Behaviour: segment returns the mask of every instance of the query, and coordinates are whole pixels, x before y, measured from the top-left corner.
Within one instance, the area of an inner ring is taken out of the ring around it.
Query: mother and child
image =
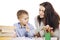
[[[39,7],[39,16],[38,14],[36,18],[35,16],[35,21],[36,29],[34,29],[34,28],[29,22],[28,24],[29,19],[29,15],[27,11],[25,10],[19,10],[17,13],[17,17],[19,21],[19,22],[14,24],[15,27],[16,25],[16,31],[15,29],[16,33],[16,37],[36,37],[34,36],[39,37],[44,37],[45,30],[46,31],[50,32],[50,33],[52,37],[54,37],[52,36],[59,37],[59,16],[54,9],[51,3],[47,2],[44,2],[40,4]]]

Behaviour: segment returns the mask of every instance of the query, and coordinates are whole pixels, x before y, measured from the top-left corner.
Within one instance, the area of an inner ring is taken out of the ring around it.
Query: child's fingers
[[[29,32],[30,30],[31,29],[27,29],[26,27],[26,31]]]
[[[28,23],[27,25],[26,23],[26,28],[29,29]]]

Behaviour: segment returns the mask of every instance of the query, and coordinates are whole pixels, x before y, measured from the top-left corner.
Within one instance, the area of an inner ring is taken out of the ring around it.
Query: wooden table
[[[11,40],[11,37],[0,37],[0,40]]]
[[[19,38],[14,38],[10,40],[45,40],[45,38],[44,37],[40,38],[34,38],[30,39],[32,38],[28,38],[24,37],[26,38],[22,37],[17,37]],[[56,37],[52,37],[51,40],[57,40],[57,38]]]

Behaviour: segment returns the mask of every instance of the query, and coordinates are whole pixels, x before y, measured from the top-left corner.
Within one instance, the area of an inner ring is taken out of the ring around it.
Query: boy
[[[16,26],[16,30],[15,30],[17,34],[17,37],[33,37],[34,35],[34,30],[33,26],[29,23],[28,24],[29,17],[28,12],[24,10],[19,10],[17,13],[17,17],[19,21],[19,22],[13,25]]]

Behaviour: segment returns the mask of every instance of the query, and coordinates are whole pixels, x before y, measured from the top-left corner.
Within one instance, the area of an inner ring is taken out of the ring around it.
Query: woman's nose
[[[44,12],[40,11],[40,15],[41,14]]]

